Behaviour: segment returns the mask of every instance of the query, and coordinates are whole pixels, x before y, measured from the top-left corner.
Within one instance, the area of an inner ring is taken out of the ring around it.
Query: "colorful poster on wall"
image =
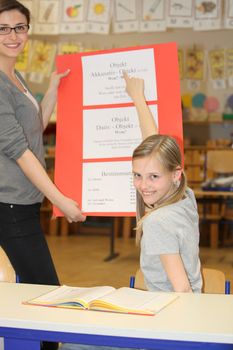
[[[225,53],[226,55],[226,79],[227,77],[229,87],[233,87],[233,48],[229,48],[231,49],[226,49]]]
[[[56,44],[51,43],[42,41],[40,40],[36,40],[34,41],[33,42],[32,49],[33,53],[31,58],[30,61],[30,68],[29,81],[37,83],[41,83],[45,77],[49,77],[52,71],[55,57],[57,48]]]
[[[17,58],[16,64],[15,65],[15,69],[21,72],[21,74],[23,74],[27,73],[29,66],[29,53],[32,43],[30,39],[25,46],[23,51],[21,52]]]
[[[58,48],[58,54],[62,55],[65,54],[71,54],[84,51],[83,46],[81,43],[69,41],[70,42],[63,42],[59,43]]]
[[[185,65],[186,63],[185,74],[187,80],[188,78],[188,82],[187,86],[189,90],[196,90],[200,88],[201,81],[204,79],[204,57],[205,57],[203,49],[192,48],[186,50],[186,56]]]
[[[226,87],[225,74],[225,50],[223,49],[217,49],[215,50],[210,50],[208,54],[209,65],[210,71],[210,75],[212,80],[213,88],[217,90],[218,89],[225,89]]]
[[[183,49],[179,48],[178,51],[178,56],[179,70],[180,80],[184,79],[184,54]]]
[[[125,82],[122,75],[124,70],[131,76],[135,76],[143,78],[145,82],[145,98],[157,124],[160,133],[173,135],[178,141],[181,147],[183,142],[182,119],[177,48],[175,43],[157,45],[66,55],[57,56],[57,71],[63,71],[70,67],[71,73],[62,82],[59,89],[56,142],[55,181],[62,192],[76,200],[87,215],[100,216],[134,216],[136,206],[135,191],[132,184],[131,158],[133,150],[141,141],[141,134],[136,110],[130,98],[125,91]],[[61,214],[56,211],[57,216]]]

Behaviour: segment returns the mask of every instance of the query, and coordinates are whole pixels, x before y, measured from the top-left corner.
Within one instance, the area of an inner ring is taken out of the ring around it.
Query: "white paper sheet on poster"
[[[83,83],[83,106],[116,104],[117,102],[122,103],[133,102],[125,91],[125,82],[122,76],[124,70],[134,77],[143,78],[146,83],[145,86],[145,97],[147,101],[152,101],[157,100],[156,72],[153,49],[143,49],[141,50],[103,54],[82,57]]]
[[[84,110],[83,119],[83,159],[97,158],[108,158],[111,154],[111,158],[118,157],[131,157],[133,150],[141,141],[141,133],[137,113],[135,107],[127,107],[123,108],[113,108],[89,110]],[[149,106],[156,123],[158,126],[158,119],[157,104]]]
[[[131,161],[126,161],[122,162],[105,162],[83,163],[83,176],[82,207],[84,212],[96,212],[101,213],[116,212],[120,210],[123,212],[134,212],[136,205],[136,195],[132,180],[132,168]]]

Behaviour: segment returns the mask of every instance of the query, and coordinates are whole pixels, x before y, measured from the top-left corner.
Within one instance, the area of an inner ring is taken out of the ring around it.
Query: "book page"
[[[88,307],[88,303],[92,300],[100,297],[111,292],[116,288],[108,286],[87,287],[89,288],[81,287],[72,287],[64,285],[55,289],[50,292],[40,296],[25,303],[31,304],[44,305],[50,306],[48,305],[54,306],[66,303],[70,305],[76,303],[81,305],[78,306],[82,306]]]
[[[102,310],[107,309],[117,312],[139,313],[150,314],[155,314],[169,304],[179,298],[175,295],[155,292],[143,291],[132,288],[122,287],[109,294],[90,303],[91,309]]]

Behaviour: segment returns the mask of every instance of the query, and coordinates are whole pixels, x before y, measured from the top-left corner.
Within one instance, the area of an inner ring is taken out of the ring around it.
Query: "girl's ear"
[[[178,168],[174,171],[173,175],[173,179],[174,183],[178,183],[176,182],[179,181],[181,178],[182,170],[183,172],[182,168]]]

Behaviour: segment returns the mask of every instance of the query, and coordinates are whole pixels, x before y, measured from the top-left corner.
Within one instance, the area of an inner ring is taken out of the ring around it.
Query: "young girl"
[[[200,271],[199,250],[199,226],[196,200],[191,189],[187,188],[185,175],[182,168],[181,155],[178,145],[173,138],[163,135],[157,135],[157,128],[152,115],[146,103],[144,95],[144,80],[136,78],[130,78],[125,72],[126,91],[132,99],[137,110],[142,136],[145,140],[137,147],[133,153],[132,167],[135,187],[137,191],[137,217],[138,221],[136,241],[141,246],[140,259],[140,265],[147,288],[151,291],[176,292],[201,292],[202,280]],[[75,344],[63,344],[60,350],[113,350],[118,348]]]
[[[144,96],[144,83],[142,79],[130,78],[125,73],[126,90],[131,97],[137,109],[144,141],[134,150],[132,164],[134,183],[137,193],[137,217],[138,221],[136,241],[140,244],[140,267],[143,273],[146,285],[149,291],[201,292],[202,282],[199,255],[199,221],[196,201],[192,190],[187,187],[185,175],[183,170],[180,150],[174,138],[164,135],[157,135],[157,129],[149,109],[146,104]]]

